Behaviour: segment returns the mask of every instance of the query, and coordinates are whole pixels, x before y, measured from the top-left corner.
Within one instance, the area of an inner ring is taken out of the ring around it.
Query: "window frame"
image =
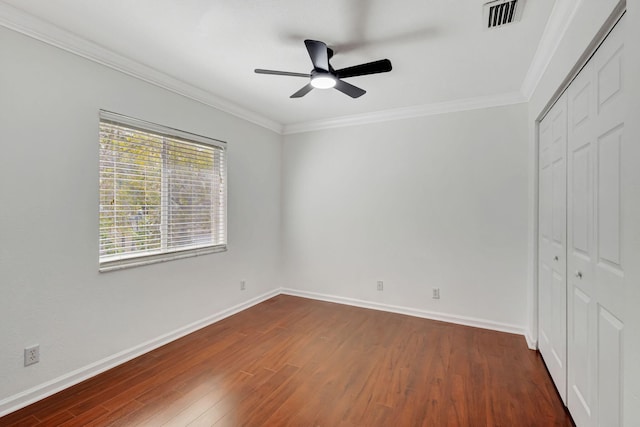
[[[221,167],[222,166],[221,176],[223,193],[222,198],[222,227],[224,235],[223,242],[218,244],[212,244],[195,248],[162,248],[160,253],[136,254],[120,258],[103,261],[100,252],[100,224],[98,224],[98,257],[99,271],[104,272],[185,258],[226,251],[228,242],[228,229],[227,225],[228,219],[227,206],[228,192],[227,169],[227,142],[188,132],[151,122],[131,117],[105,110],[99,110],[98,133],[98,138],[100,146],[100,128],[103,121],[112,123],[143,132],[151,133],[166,137],[175,138],[191,143],[209,146],[222,151]],[[165,215],[164,204],[161,204],[161,215]],[[98,220],[100,216],[101,205],[99,200]],[[99,171],[98,178],[99,183],[101,178]],[[162,194],[163,199],[167,195]]]

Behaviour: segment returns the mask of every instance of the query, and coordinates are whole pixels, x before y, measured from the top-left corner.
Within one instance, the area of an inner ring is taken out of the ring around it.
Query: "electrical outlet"
[[[242,280],[240,283],[240,290],[243,291],[246,289],[246,281]]]
[[[440,289],[438,288],[433,288],[432,291],[432,298],[435,299],[440,299]]]
[[[28,347],[24,349],[24,366],[28,366],[39,362],[40,357],[39,352],[39,345],[33,345],[35,346]]]
[[[379,291],[383,291],[383,281],[377,281],[377,290]]]

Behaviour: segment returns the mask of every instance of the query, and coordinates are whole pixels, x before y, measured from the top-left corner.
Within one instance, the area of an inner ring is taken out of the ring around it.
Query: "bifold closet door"
[[[625,197],[624,190],[621,186],[622,160],[624,153],[624,133],[625,105],[623,94],[622,64],[624,60],[624,17],[614,28],[567,90],[568,100],[568,294],[568,407],[578,427],[589,426],[620,426],[622,421],[622,351],[624,291],[625,272],[621,250],[622,231],[621,210]]]
[[[556,103],[541,122],[539,129],[539,290],[539,348],[562,400],[566,405],[567,353],[566,348],[567,342],[566,317],[567,313],[566,248],[566,199],[567,171],[566,167],[567,133],[567,100],[564,94]]]

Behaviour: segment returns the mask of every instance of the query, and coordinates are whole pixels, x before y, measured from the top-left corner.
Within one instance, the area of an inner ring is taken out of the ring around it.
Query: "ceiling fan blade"
[[[307,49],[310,57],[315,69],[320,69],[325,71],[329,71],[329,60],[328,49],[325,43],[320,41],[310,40],[305,40],[304,42]]]
[[[353,98],[357,98],[365,94],[367,92],[360,88],[350,84],[341,80],[337,80],[336,83],[335,88],[345,94]]]
[[[290,96],[290,98],[298,98],[302,97],[308,93],[313,89],[313,87],[310,83],[306,85],[299,90],[297,92]]]
[[[340,78],[345,78],[364,75],[388,72],[392,70],[392,65],[389,59],[385,59],[380,60],[345,68],[336,71],[336,75]]]
[[[311,74],[300,73],[281,71],[272,70],[260,69],[254,69],[255,73],[261,74],[278,75],[286,76],[303,77],[309,78]]]

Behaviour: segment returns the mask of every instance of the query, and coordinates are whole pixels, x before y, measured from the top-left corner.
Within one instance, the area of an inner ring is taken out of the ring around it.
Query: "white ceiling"
[[[233,103],[244,109],[283,125],[311,122],[360,114],[516,93],[520,92],[554,5],[554,0],[527,0],[521,22],[492,30],[484,29],[482,6],[485,0],[206,0],[3,0],[0,1],[103,47]],[[307,83],[304,78],[261,75],[253,73],[255,67],[306,73],[312,69],[303,41],[306,37],[323,41],[336,51],[331,63],[336,69],[384,58],[391,59],[393,70],[389,73],[357,77],[346,80],[368,91],[362,98],[352,99],[335,90],[314,90],[302,99],[289,99],[290,95]]]

